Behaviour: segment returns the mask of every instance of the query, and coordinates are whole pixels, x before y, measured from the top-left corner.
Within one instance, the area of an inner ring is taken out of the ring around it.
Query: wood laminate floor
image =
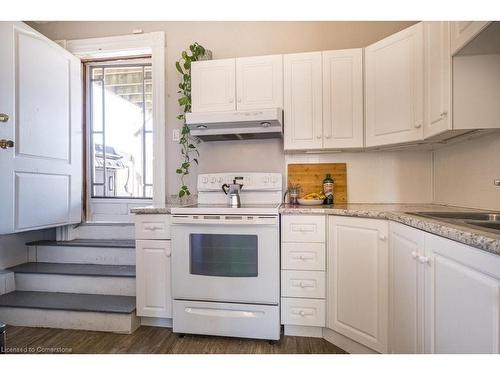
[[[78,354],[82,353],[97,354],[117,353],[194,354],[344,354],[344,351],[323,339],[317,338],[282,336],[280,342],[273,345],[264,340],[241,339],[220,337],[187,335],[181,338],[174,334],[170,328],[150,327],[142,326],[131,335],[85,331],[42,328],[20,327],[8,326],[7,331],[7,352],[12,353],[69,353]]]

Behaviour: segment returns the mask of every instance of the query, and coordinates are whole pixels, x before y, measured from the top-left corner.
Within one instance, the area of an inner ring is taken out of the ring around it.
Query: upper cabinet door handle
[[[4,113],[0,113],[0,122],[4,122],[4,123],[9,121],[9,115]]]
[[[380,234],[379,237],[380,240],[385,241],[387,239],[386,235],[382,234]]]
[[[421,128],[422,124],[420,123],[415,123],[415,128]]]
[[[413,259],[417,259],[418,255],[419,254],[415,251],[413,251],[412,250],[411,255]]]

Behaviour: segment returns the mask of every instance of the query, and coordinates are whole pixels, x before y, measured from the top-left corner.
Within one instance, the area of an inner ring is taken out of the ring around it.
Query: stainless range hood
[[[190,129],[192,135],[204,141],[246,140],[247,139],[258,139],[281,138],[283,133],[282,120],[283,116],[283,112],[281,108],[273,108],[269,109],[240,111],[214,112],[186,113],[186,123]]]

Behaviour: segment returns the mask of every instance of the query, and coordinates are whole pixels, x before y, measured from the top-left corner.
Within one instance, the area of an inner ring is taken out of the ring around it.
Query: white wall
[[[15,234],[4,235],[0,235],[0,270],[19,264],[26,262],[28,256],[26,242],[45,239],[55,239],[55,230],[47,230],[33,231]]]
[[[434,202],[436,203],[483,209],[500,210],[500,187],[493,185],[494,179],[500,178],[500,134],[494,134],[442,148],[434,152]]]
[[[169,22],[51,22],[42,24],[28,23],[51,39],[76,39],[130,34],[133,29],[141,29],[145,32],[166,31],[166,65],[167,91],[166,96],[167,194],[176,194],[180,185],[179,179],[175,172],[180,162],[180,146],[171,140],[172,129],[178,128],[182,124],[175,118],[179,111],[177,90],[179,77],[174,64],[183,50],[196,41],[213,51],[213,58],[223,58],[292,53],[322,50],[364,47],[415,23],[413,22]],[[267,140],[269,141],[231,142],[212,142],[204,144],[200,147],[201,156],[199,168],[193,167],[188,183],[194,188],[197,173],[223,171],[249,171],[284,172],[284,157],[281,140]]]
[[[432,153],[428,151],[411,151],[375,152],[360,152],[321,154],[303,154],[285,155],[286,164],[301,163],[320,163],[343,162],[347,163],[347,198],[349,203],[428,203],[432,202]]]

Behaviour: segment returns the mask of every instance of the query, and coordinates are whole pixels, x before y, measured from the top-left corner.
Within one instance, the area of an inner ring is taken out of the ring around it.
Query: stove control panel
[[[243,188],[242,191],[278,191],[282,189],[282,175],[279,173],[212,173],[210,174],[199,174],[197,183],[198,191],[216,191],[221,190],[223,184],[232,184],[234,179],[239,183],[243,184]]]

